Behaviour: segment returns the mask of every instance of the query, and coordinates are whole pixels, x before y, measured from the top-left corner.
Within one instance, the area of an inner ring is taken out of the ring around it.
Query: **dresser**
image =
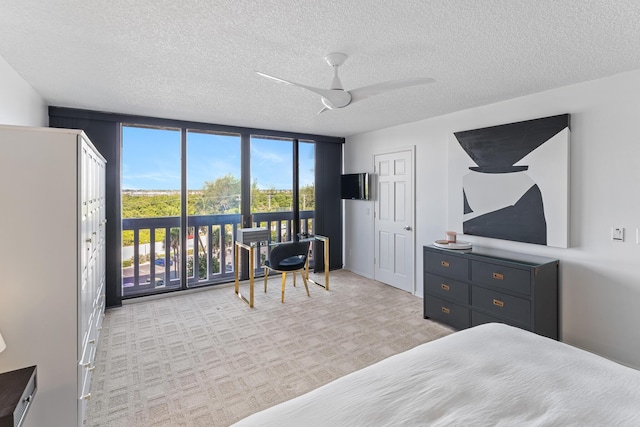
[[[0,214],[3,242],[0,246],[0,328],[7,346],[0,356],[0,373],[37,364],[38,376],[38,397],[34,399],[23,426],[82,426],[90,390],[91,378],[105,303],[105,161],[82,131],[75,130],[0,126],[0,199],[2,203]]]
[[[423,246],[424,288],[424,316],[447,324],[457,329],[462,329],[490,322],[499,322],[522,328],[558,340],[558,260],[549,258],[488,248],[478,247],[463,251],[442,249],[431,246]]]

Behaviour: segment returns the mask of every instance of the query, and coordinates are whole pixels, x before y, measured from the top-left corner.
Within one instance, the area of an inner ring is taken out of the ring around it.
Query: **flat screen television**
[[[356,173],[354,174],[345,174],[341,175],[341,199],[364,200],[369,200],[369,173]]]

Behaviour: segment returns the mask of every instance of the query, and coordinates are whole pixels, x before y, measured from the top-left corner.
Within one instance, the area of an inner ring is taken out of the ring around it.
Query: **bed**
[[[396,355],[343,377],[303,395],[252,415],[236,423],[235,427],[258,426],[413,426],[420,425],[441,426],[494,425],[579,426],[640,426],[640,372],[571,346],[505,324],[491,323],[463,330]]]

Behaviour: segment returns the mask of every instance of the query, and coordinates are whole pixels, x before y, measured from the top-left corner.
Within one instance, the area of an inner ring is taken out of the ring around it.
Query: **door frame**
[[[411,176],[412,189],[411,194],[411,211],[412,217],[410,226],[412,230],[411,237],[411,255],[413,262],[412,280],[411,287],[411,294],[416,296],[416,203],[416,145],[400,147],[389,150],[374,152],[372,158],[374,172],[370,190],[374,201],[374,216],[372,226],[372,234],[374,242],[374,258],[378,252],[378,240],[376,239],[377,227],[377,214],[376,204],[378,196],[378,172],[376,168],[376,156],[383,155],[394,154],[407,151],[411,152],[411,165],[412,169]],[[373,278],[386,284],[376,277],[376,264],[374,260],[373,271]]]

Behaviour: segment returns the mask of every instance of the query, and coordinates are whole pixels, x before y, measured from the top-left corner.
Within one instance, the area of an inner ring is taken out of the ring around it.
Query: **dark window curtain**
[[[334,143],[316,143],[316,152],[315,179],[316,184],[315,221],[316,233],[329,238],[330,249],[329,254],[329,266],[330,270],[342,268],[342,201],[340,197],[340,179],[342,163],[342,144]],[[314,249],[315,265],[313,270],[317,272],[324,270],[324,254],[319,243],[316,241]]]

